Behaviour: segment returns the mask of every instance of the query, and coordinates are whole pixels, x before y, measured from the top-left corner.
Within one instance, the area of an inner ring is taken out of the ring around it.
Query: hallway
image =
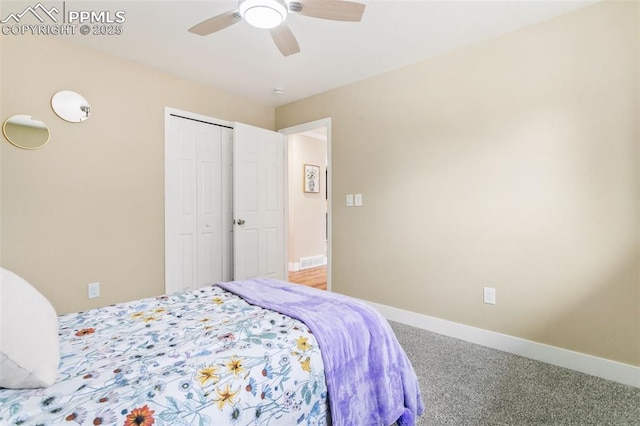
[[[305,285],[324,290],[327,290],[327,266],[325,265],[294,272],[289,270],[288,280],[291,282]]]

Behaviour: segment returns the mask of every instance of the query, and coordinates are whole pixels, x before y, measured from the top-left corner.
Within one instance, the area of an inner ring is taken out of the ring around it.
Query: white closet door
[[[197,209],[195,188],[196,184],[196,137],[195,128],[192,123],[186,120],[170,116],[166,126],[165,161],[165,278],[166,292],[169,293],[194,287],[196,281],[197,249]]]
[[[196,185],[197,197],[196,201],[197,207],[197,239],[198,243],[197,254],[197,287],[217,282],[222,280],[222,209],[221,204],[222,200],[221,191],[222,174],[221,159],[221,136],[220,127],[193,121],[196,130],[197,144],[197,166],[196,170],[197,180]]]
[[[235,222],[234,229],[234,279],[239,280],[257,277],[269,277],[285,280],[284,211],[284,136],[278,133],[236,122],[234,128],[233,153],[233,209]]]
[[[222,214],[222,236],[223,252],[222,281],[231,281],[233,277],[233,222],[232,207],[233,203],[232,184],[232,148],[233,128],[221,127],[222,147],[222,201],[223,205]]]
[[[223,280],[222,189],[222,173],[221,160],[222,144],[220,127],[192,120],[171,116],[167,120],[165,142],[165,289],[167,293],[194,288]]]

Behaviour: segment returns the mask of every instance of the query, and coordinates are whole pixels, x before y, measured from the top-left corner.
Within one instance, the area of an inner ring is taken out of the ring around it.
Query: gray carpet
[[[640,425],[640,389],[599,378],[433,333],[391,321],[392,327],[406,352],[418,376],[426,409],[418,424],[435,426],[446,425],[635,425]]]

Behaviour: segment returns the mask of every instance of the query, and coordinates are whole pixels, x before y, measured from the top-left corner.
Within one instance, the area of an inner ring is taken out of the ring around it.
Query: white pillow
[[[0,268],[0,387],[11,388],[34,388],[52,385],[56,380],[60,356],[57,314],[48,300],[26,281],[10,271]]]

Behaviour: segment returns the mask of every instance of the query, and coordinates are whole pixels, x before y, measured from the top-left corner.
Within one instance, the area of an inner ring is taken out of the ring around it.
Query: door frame
[[[327,139],[327,164],[326,168],[327,172],[326,184],[327,196],[327,276],[327,291],[331,291],[332,261],[332,167],[331,130],[331,118],[325,118],[277,130],[281,133],[285,135],[285,163],[285,189],[284,193],[285,213],[285,224],[289,223],[289,188],[288,163],[290,143],[288,135],[295,134],[315,129],[321,127],[326,127]],[[288,226],[285,226],[285,253],[286,271],[288,271],[288,237]]]
[[[331,292],[332,262],[332,169],[331,118],[325,118],[278,130],[281,133],[285,136],[284,151],[284,165],[288,164],[289,142],[288,135],[303,132],[321,127],[326,127],[327,131],[327,217],[327,227],[328,231],[327,248],[327,290]],[[234,128],[234,122],[219,119],[171,107],[165,107],[164,114],[165,130],[168,121],[171,115],[175,115],[189,119],[196,120],[231,128]],[[285,224],[288,223],[289,218],[288,205],[288,168],[284,166],[284,202],[285,210],[284,214]],[[288,228],[286,225],[284,228],[285,254],[284,252],[285,271],[288,271]],[[223,191],[229,191],[222,196],[224,200],[229,199],[228,196],[232,196],[232,186],[223,187]],[[163,179],[165,178],[166,162],[166,152],[164,162]],[[165,132],[165,145],[166,147],[168,137],[167,132]],[[165,246],[165,262],[167,261],[166,257],[167,251]],[[233,259],[233,252],[227,254]],[[165,201],[166,199],[166,188],[165,190]],[[233,149],[233,142],[230,147]]]

